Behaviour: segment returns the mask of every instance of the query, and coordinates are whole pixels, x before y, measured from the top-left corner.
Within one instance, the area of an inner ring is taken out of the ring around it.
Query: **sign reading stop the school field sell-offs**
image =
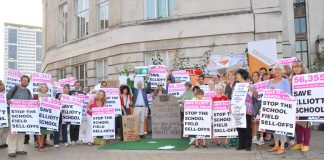
[[[103,136],[107,138],[108,139],[114,139],[115,137],[115,110],[114,108],[102,107],[92,108],[92,136]]]
[[[8,93],[8,91],[16,85],[20,84],[20,79],[23,75],[24,74],[20,72],[15,70],[9,69],[8,68],[7,74],[6,85],[5,90],[6,88],[6,93]]]
[[[218,101],[213,103],[213,136],[214,138],[223,137],[233,138],[238,136],[238,133],[235,127],[234,126],[234,119],[230,112],[231,102],[229,101]]]
[[[116,116],[121,115],[122,115],[120,99],[120,95],[119,94],[120,92],[118,88],[102,88],[99,90],[101,90],[105,91],[106,95],[106,103],[107,107],[111,108],[115,108],[115,112]]]
[[[314,73],[299,75],[294,76],[293,79],[293,86],[292,84],[293,96],[296,98],[297,102],[297,109],[296,111],[297,121],[307,121],[320,122],[324,122],[324,98],[323,94],[324,86],[324,72],[320,72],[318,73]]]
[[[3,92],[1,93],[0,94],[0,128],[3,128],[8,127],[8,114],[7,110],[8,106],[7,108],[6,94]]]

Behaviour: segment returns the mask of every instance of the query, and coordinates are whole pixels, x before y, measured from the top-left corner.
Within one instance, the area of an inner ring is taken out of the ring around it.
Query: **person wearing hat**
[[[159,95],[164,94],[169,94],[166,92],[168,91],[163,88],[163,83],[162,82],[158,82],[157,87],[153,93],[153,101],[155,98],[156,97]]]

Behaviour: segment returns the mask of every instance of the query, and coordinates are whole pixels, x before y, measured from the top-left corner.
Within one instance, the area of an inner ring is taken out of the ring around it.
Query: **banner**
[[[61,98],[62,110],[62,124],[67,124],[80,125],[81,123],[82,115],[82,111],[83,99],[72,96],[67,95],[63,94]]]
[[[266,132],[273,132],[277,134],[287,135],[293,137],[295,132],[296,116],[296,106],[297,104],[294,98],[284,91],[283,90],[273,89],[267,89],[265,90],[264,91],[264,96],[262,102],[260,117],[259,131]]]
[[[139,121],[137,117],[133,115],[129,115],[125,116],[122,116],[122,120],[123,134],[123,140],[126,141],[135,141],[140,140],[140,134],[139,129],[140,131]]]
[[[181,70],[177,71],[172,71],[172,74],[177,82],[177,80],[181,81],[178,83],[182,83],[191,82],[190,77],[186,70]]]
[[[233,138],[238,136],[238,133],[235,127],[234,126],[234,119],[230,111],[231,103],[230,101],[218,101],[213,103],[213,138],[225,137],[229,138]]]
[[[157,88],[157,84],[160,82],[164,83],[163,84],[163,88],[166,89],[166,85],[167,71],[167,66],[161,65],[153,65],[149,66],[150,77],[149,79],[151,84],[151,88],[153,89]]]
[[[93,96],[81,94],[78,94],[77,97],[82,99],[83,100],[82,109],[82,120],[86,120],[87,118],[87,110],[86,106],[87,106],[89,102],[92,97]]]
[[[324,122],[324,98],[323,94],[324,88],[324,72],[321,72],[317,73],[313,73],[309,74],[297,75],[293,77],[293,82],[292,86],[293,94],[297,101],[297,110],[296,114],[297,118],[297,121],[307,121],[320,122]]]
[[[261,101],[262,101],[263,93],[264,89],[266,89],[269,83],[269,80],[265,80],[267,81],[258,82],[260,83],[253,84],[254,88],[258,94],[258,100]]]
[[[276,64],[280,64],[285,65],[291,67],[292,67],[293,63],[299,60],[298,59],[297,57],[290,57],[292,58],[288,58],[280,59],[276,60]]]
[[[103,88],[99,89],[105,91],[107,99],[106,97],[106,106],[109,108],[115,108],[115,112],[116,116],[118,115],[122,115],[121,106],[120,96],[120,92],[118,88]]]
[[[198,138],[205,138],[210,139],[211,137],[211,113],[212,115],[211,101],[207,100],[186,100],[184,103],[184,132],[183,130],[184,137],[186,137],[190,135],[194,135]]]
[[[47,94],[51,97],[53,97],[53,87],[51,74],[37,73],[33,73],[31,77],[31,82],[29,84],[28,89],[32,92],[30,93],[34,95],[38,94],[38,90],[39,84],[45,83],[48,87],[49,90],[48,90]]]
[[[3,91],[1,94],[0,92],[0,128],[3,128],[8,127],[8,114],[7,110],[8,108],[7,106],[6,95]]]
[[[59,125],[60,112],[62,107],[60,101],[56,99],[48,97],[42,97],[40,98],[39,107],[39,120],[40,128],[52,131],[58,131]]]
[[[217,95],[216,91],[205,91],[204,94],[203,98],[206,100],[213,100],[211,99]]]
[[[5,88],[7,94],[8,92],[8,91],[16,85],[20,84],[20,79],[23,75],[24,74],[20,72],[15,70],[9,69],[7,71],[6,85]]]
[[[231,109],[232,113],[235,120],[235,128],[246,128],[246,98],[248,91],[249,83],[237,83],[235,86],[233,93],[232,92]]]
[[[11,132],[11,134],[15,134],[20,133],[31,135],[39,135],[40,133],[39,117],[38,102],[37,100],[16,100],[12,99],[11,101],[10,112]]]
[[[170,83],[168,86],[168,94],[172,95],[178,98],[179,97],[186,91],[186,88],[184,84],[180,83]]]
[[[268,39],[270,40],[265,40],[249,42],[248,44],[248,48],[249,72],[252,73],[259,70],[262,67],[267,67],[271,65],[276,63],[277,57],[277,51],[276,40],[274,39]]]
[[[92,136],[103,136],[108,139],[115,139],[115,112],[114,108],[102,107],[92,108]]]
[[[135,67],[135,72],[136,76],[147,76],[145,75],[149,74],[149,67],[145,66],[140,66],[142,67]]]

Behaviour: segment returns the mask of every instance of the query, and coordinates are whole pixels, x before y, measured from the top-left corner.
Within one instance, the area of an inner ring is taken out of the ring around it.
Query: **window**
[[[42,61],[42,58],[41,47],[36,47],[36,61]]]
[[[97,82],[99,82],[107,79],[108,75],[108,74],[107,70],[108,71],[106,67],[107,65],[107,61],[104,59],[100,60],[99,59],[96,63],[96,72]]]
[[[17,70],[17,63],[15,62],[8,62],[8,68],[10,69]]]
[[[296,56],[301,60],[307,65],[308,63],[308,50],[307,41],[296,41]]]
[[[17,45],[8,45],[8,58],[11,60],[16,60],[17,58]]]
[[[42,64],[40,63],[36,63],[36,72],[40,72],[41,74],[42,70],[41,71]]]
[[[77,38],[84,37],[86,35],[88,35],[89,17],[89,4],[88,0],[76,0],[76,9],[77,27]]]
[[[42,44],[42,32],[36,32],[36,45],[37,45],[41,46]]]
[[[65,68],[61,68],[60,70],[59,68],[58,78],[61,79],[65,79],[66,77],[66,69]]]
[[[9,43],[13,43],[16,44],[17,42],[17,29],[8,29],[8,35]]]
[[[81,86],[83,87],[87,85],[87,80],[86,82],[87,74],[86,64],[80,64],[82,65],[78,65],[74,67],[74,74],[79,81],[81,82]]]
[[[109,5],[108,7],[109,3],[108,0],[99,0],[98,7],[97,6],[98,10],[98,26],[99,30],[104,30],[104,29],[108,28],[109,12]]]
[[[305,0],[294,0],[294,4],[301,4],[305,3]]]
[[[175,8],[175,6],[176,0],[146,0],[146,18],[148,19],[152,19],[168,17],[172,15]]]
[[[306,18],[304,17],[300,17],[302,18],[296,18],[294,19],[295,33],[306,33]]]
[[[154,52],[146,53],[145,56],[145,64],[146,66],[151,65],[164,65],[169,66],[169,62],[171,58],[174,54],[174,52],[172,51],[156,51],[158,52]]]
[[[60,39],[60,43],[64,43],[67,42],[67,17],[68,7],[67,3],[60,5],[59,10],[60,13],[59,18],[59,27],[61,36]]]

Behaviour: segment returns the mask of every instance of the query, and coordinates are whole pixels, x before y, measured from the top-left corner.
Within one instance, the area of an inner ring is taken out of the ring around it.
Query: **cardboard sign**
[[[116,116],[118,115],[122,115],[121,106],[120,96],[120,92],[118,88],[101,88],[101,90],[105,91],[107,97],[106,100],[106,104],[108,108],[115,108],[115,112]]]
[[[39,107],[39,122],[41,129],[44,129],[52,131],[58,131],[59,125],[60,112],[62,107],[60,101],[56,99],[48,97],[42,97],[40,98]]]
[[[31,135],[36,135],[40,134],[39,115],[38,105],[38,101],[36,100],[16,100],[12,99],[11,101],[10,110],[11,133],[11,134],[15,134],[20,133]]]
[[[324,122],[324,100],[323,96],[324,84],[324,72],[318,72],[320,73],[315,73],[299,75],[293,77],[293,86],[292,84],[293,96],[296,98],[297,102],[297,109],[296,111],[297,121],[307,121],[320,122]]]
[[[92,136],[104,136],[107,138],[111,139],[115,139],[115,110],[114,108],[102,107],[92,108]]]
[[[184,84],[180,83],[172,83],[174,84],[169,84],[168,87],[168,94],[172,95],[178,98],[179,97],[186,91],[186,86]]]
[[[28,89],[32,92],[30,93],[35,95],[38,94],[38,88],[40,84],[45,83],[47,86],[49,90],[48,90],[47,94],[51,97],[53,97],[53,89],[52,78],[50,74],[38,73],[33,73],[31,77],[31,82],[29,84]]]
[[[184,137],[188,137],[189,135],[193,135],[197,137],[198,138],[203,138],[210,139],[212,130],[211,127],[211,118],[212,114],[211,101],[209,100],[186,100],[184,103]]]
[[[83,99],[75,97],[76,96],[62,95],[61,99],[62,109],[62,124],[68,124],[79,125],[81,124],[82,116],[82,111]]]
[[[0,94],[0,128],[3,128],[8,127],[8,114],[7,110],[8,106],[7,108],[6,94],[3,92],[1,93]]]
[[[177,100],[174,96],[163,94],[165,95],[160,95],[155,98],[151,109],[152,113],[152,139],[171,138],[181,138],[181,123],[180,112],[180,108],[179,104]]]
[[[231,106],[231,110],[235,120],[235,128],[246,128],[246,104],[245,104],[248,91],[249,83],[237,83],[232,94]]]
[[[140,134],[139,129],[140,131],[139,121],[137,117],[133,115],[129,115],[125,116],[122,116],[123,135],[124,142],[125,141],[135,141],[140,140]]]
[[[157,88],[157,84],[160,82],[164,83],[163,84],[163,88],[166,89],[166,85],[167,71],[167,67],[163,65],[153,65],[149,66],[150,77],[149,79],[151,84],[151,88],[153,89]]]
[[[238,136],[238,133],[234,125],[234,119],[230,112],[229,111],[231,106],[231,102],[229,101],[218,101],[213,103],[213,137],[216,138],[222,137],[233,138]]]
[[[7,94],[9,90],[15,86],[19,84],[20,84],[20,79],[23,75],[24,74],[20,72],[15,70],[9,69],[7,71],[7,76],[5,90],[6,88],[6,92]]]
[[[182,83],[191,82],[190,77],[186,70],[181,70],[177,71],[172,71],[172,74],[177,82],[177,80],[181,81],[178,83]]]
[[[296,107],[297,103],[294,98],[285,92],[285,91],[277,89],[267,89],[265,90],[264,91],[264,96],[262,102],[260,117],[260,119],[259,130],[263,132],[268,132],[270,131],[279,134],[285,135],[294,136],[295,130],[296,118]]]

